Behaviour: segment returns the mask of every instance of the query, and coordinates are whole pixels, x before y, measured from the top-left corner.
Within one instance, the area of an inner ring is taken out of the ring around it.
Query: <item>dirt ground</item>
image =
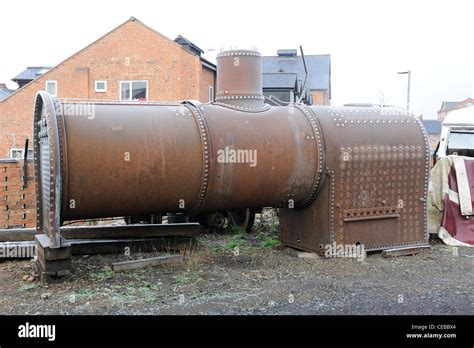
[[[454,248],[435,242],[431,251],[413,256],[382,258],[380,253],[372,253],[364,260],[341,258],[299,258],[295,250],[281,247],[273,236],[267,233],[251,234],[231,233],[227,235],[207,235],[200,237],[198,246],[193,250],[185,250],[185,263],[146,268],[124,272],[113,272],[110,267],[111,262],[157,255],[153,254],[76,256],[72,258],[73,271],[70,277],[56,283],[44,284],[36,280],[25,280],[33,273],[34,265],[31,260],[6,260],[0,262],[0,314],[250,314],[474,314],[474,248]]]

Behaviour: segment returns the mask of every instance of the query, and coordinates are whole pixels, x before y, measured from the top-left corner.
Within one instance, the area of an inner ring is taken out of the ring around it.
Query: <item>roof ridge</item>
[[[109,31],[105,34],[101,36],[97,39],[88,45],[79,50],[56,65],[43,74],[39,76],[34,79],[29,83],[21,87],[16,90],[6,98],[0,101],[0,102],[4,102],[19,92],[32,85],[31,83],[47,75],[53,71],[58,67],[62,65],[85,50],[98,42],[109,35],[117,30],[126,24],[132,21],[136,21],[137,20],[133,17],[122,23],[118,26]]]
[[[114,28],[98,38],[78,51],[68,57],[59,63],[50,68],[47,72],[35,78],[29,83],[17,89],[11,94],[4,99],[0,101],[0,103],[4,102],[19,92],[32,85],[31,83],[49,74],[57,68],[70,60],[75,57],[82,52],[94,45],[122,27],[131,22],[136,22],[167,40],[176,45],[191,55],[192,53],[188,51],[182,46],[158,31],[145,24],[136,18],[132,16],[129,19]]]

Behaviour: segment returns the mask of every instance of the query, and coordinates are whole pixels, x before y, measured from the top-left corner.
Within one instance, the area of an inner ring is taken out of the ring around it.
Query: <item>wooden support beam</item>
[[[52,248],[50,244],[50,239],[47,235],[43,234],[37,234],[35,237],[36,245],[37,243],[38,254],[43,256],[45,260],[53,260],[70,259],[72,254],[71,253],[71,244],[67,242],[63,242],[59,248]]]
[[[52,248],[51,246],[49,237],[44,234],[37,234],[35,237],[36,254],[37,258],[36,263],[36,270],[41,281],[46,281],[51,280],[50,278],[61,275],[68,274],[71,269],[71,243],[65,242],[58,248]]]
[[[183,261],[183,255],[179,254],[175,254],[177,255],[172,255],[156,257],[134,260],[119,262],[112,263],[112,270],[115,272],[131,270],[135,269],[142,268],[149,266],[156,266],[166,264],[170,264],[179,263]]]
[[[74,255],[118,253],[125,253],[127,247],[131,253],[162,251],[178,251],[182,249],[191,248],[195,246],[196,242],[195,238],[185,237],[170,237],[166,238],[133,239],[127,240],[70,240],[72,247],[72,254]]]
[[[429,245],[423,245],[421,246],[406,247],[400,248],[387,249],[382,251],[382,257],[387,258],[393,257],[404,256],[414,255],[420,253],[427,252],[431,250],[431,246]]]
[[[6,242],[0,243],[0,259],[6,259],[27,258],[33,258],[36,254],[36,247],[34,241],[22,241],[18,242]]]
[[[67,256],[67,252],[73,255],[86,255],[114,253],[124,253],[127,246],[129,249],[130,253],[162,251],[178,251],[195,247],[197,239],[189,237],[169,237],[167,238],[131,239],[127,240],[81,240],[77,239],[68,241],[71,247],[70,251],[62,251],[63,256]],[[33,254],[40,256],[45,260],[54,260],[54,256],[58,257],[58,254],[51,254],[52,249],[45,251],[44,247],[39,249],[34,241],[28,242],[0,242],[0,258],[33,258]]]
[[[34,238],[35,234],[39,234],[42,233],[38,231],[34,228],[18,228],[14,229],[0,229],[0,240],[1,242],[18,241],[34,241]]]
[[[178,237],[195,237],[201,233],[201,226],[197,223],[184,223],[180,224],[157,224],[117,225],[95,226],[65,226],[61,227],[61,236],[67,239],[107,239],[109,240],[116,239],[145,238],[177,236]],[[34,228],[20,228],[16,229],[0,229],[0,242],[13,241],[33,241],[36,234],[42,234]]]

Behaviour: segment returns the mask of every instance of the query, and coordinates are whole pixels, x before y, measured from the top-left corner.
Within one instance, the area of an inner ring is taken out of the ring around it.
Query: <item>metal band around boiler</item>
[[[313,111],[305,104],[294,104],[294,108],[295,107],[304,113],[311,125],[315,139],[317,144],[319,156],[318,160],[317,173],[310,192],[301,205],[298,205],[298,209],[304,208],[310,205],[317,196],[322,186],[322,182],[324,179],[323,174],[325,166],[325,144],[323,135],[322,130],[317,117]]]
[[[431,154],[430,153],[430,148],[428,135],[422,123],[418,118],[414,117],[415,120],[423,136],[425,148],[425,167],[424,190],[424,195],[423,202],[425,215],[424,213],[424,221],[423,221],[425,233],[425,239],[429,241],[428,222],[428,204],[427,199],[428,195],[429,185],[430,170],[429,166]]]
[[[209,184],[209,180],[211,172],[210,157],[210,153],[212,153],[211,143],[209,135],[210,134],[206,118],[198,102],[192,101],[184,101],[182,104],[189,108],[195,119],[200,133],[202,147],[203,163],[203,168],[201,184],[200,191],[199,195],[193,207],[190,212],[192,215],[197,214],[201,207],[205,199],[208,190]]]
[[[60,217],[60,224],[62,225],[63,221],[63,217],[67,209],[68,200],[67,199],[68,176],[67,167],[67,155],[66,136],[64,120],[61,103],[57,98],[53,98],[54,105],[58,127],[59,144],[60,156],[60,166],[61,186],[61,190],[60,195],[62,204],[61,208]]]
[[[38,92],[36,96],[34,123],[34,150],[35,154],[34,163],[36,194],[37,220],[37,229],[42,231],[47,234],[50,239],[52,247],[60,247],[61,243],[60,228],[60,203],[61,187],[60,162],[60,143],[56,113],[53,100],[51,96],[45,92]]]

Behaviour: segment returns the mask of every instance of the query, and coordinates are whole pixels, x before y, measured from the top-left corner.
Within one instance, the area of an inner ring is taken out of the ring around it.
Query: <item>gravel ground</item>
[[[435,243],[431,251],[419,255],[385,259],[378,253],[369,254],[365,260],[334,258],[299,258],[294,250],[273,245],[269,239],[243,236],[210,235],[201,237],[196,250],[186,250],[185,263],[145,268],[126,272],[114,273],[109,266],[112,262],[131,258],[121,255],[101,255],[72,258],[73,272],[70,278],[54,283],[44,284],[27,277],[33,273],[33,262],[26,260],[0,261],[0,314],[442,314],[474,314],[474,248],[454,248]],[[153,256],[153,254],[138,254],[134,258]]]

